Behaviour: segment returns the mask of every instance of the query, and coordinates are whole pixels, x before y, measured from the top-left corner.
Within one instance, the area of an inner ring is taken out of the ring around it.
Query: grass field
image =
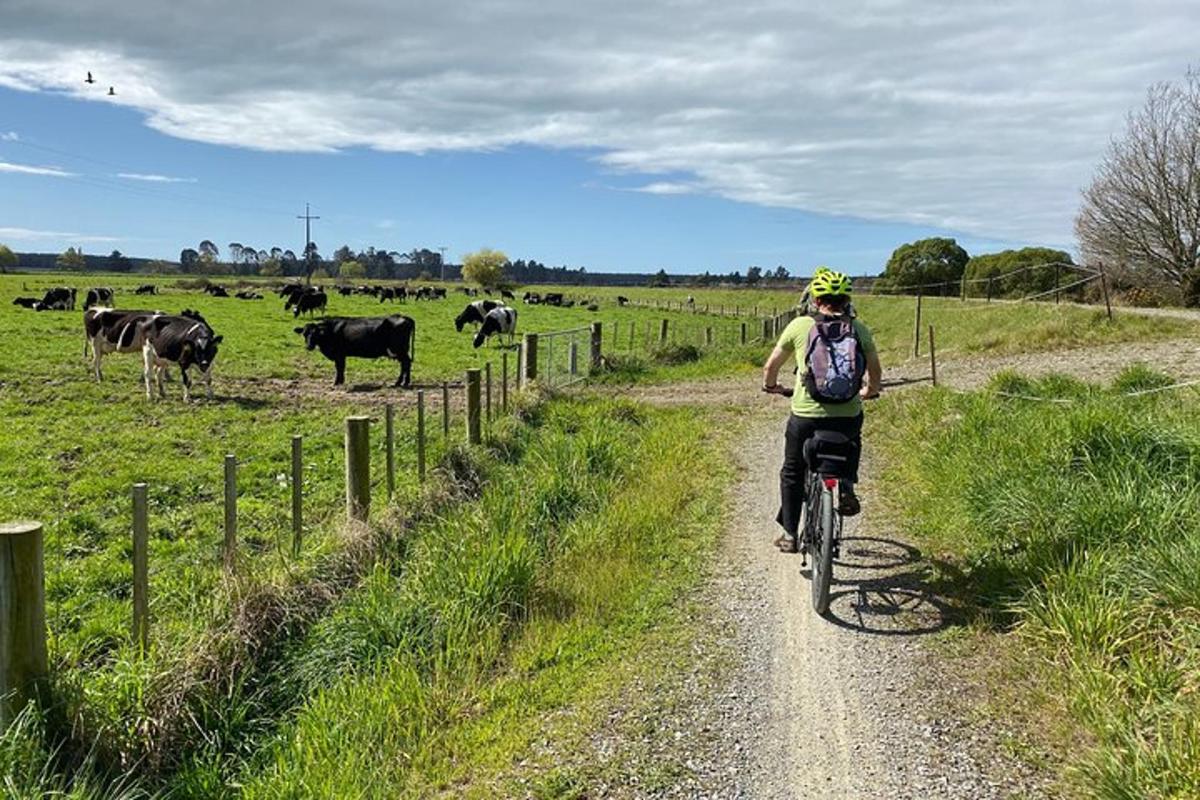
[[[894,396],[872,415],[869,437],[886,452],[889,467],[881,494],[901,513],[905,535],[936,556],[943,589],[961,602],[967,618],[983,631],[1015,632],[1024,664],[1020,693],[1003,686],[998,692],[1011,706],[1025,707],[1043,742],[1051,731],[1070,732],[1047,745],[1067,767],[1067,780],[1082,797],[1200,797],[1200,458],[1200,436],[1194,389],[1130,398],[1119,393],[1171,383],[1167,377],[1135,365],[1109,387],[1088,386],[1063,379],[1030,381],[1011,375],[997,377],[996,386],[1025,395],[1071,401],[1069,405],[1009,400],[985,392],[962,396],[940,390]]]

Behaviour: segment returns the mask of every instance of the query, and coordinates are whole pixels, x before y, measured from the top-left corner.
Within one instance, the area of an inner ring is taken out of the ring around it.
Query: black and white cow
[[[87,290],[83,307],[85,311],[92,307],[98,306],[110,308],[113,306],[114,294],[112,287],[94,287]]]
[[[500,306],[498,302],[484,299],[471,302],[464,309],[455,319],[455,326],[457,331],[461,332],[464,326],[469,323],[482,324],[488,312]]]
[[[616,299],[619,305],[623,307],[629,303],[629,299],[627,297],[618,295]]]
[[[41,303],[37,298],[23,297],[18,297],[13,300],[13,305],[21,306],[25,308],[37,310]]]
[[[517,310],[507,306],[498,306],[487,312],[482,324],[473,340],[473,347],[477,349],[482,346],[489,337],[498,334],[508,334],[510,346],[517,322]]]
[[[541,302],[546,305],[559,306],[564,305],[564,295],[561,293],[547,293],[541,298]]]
[[[365,358],[393,358],[399,361],[401,370],[395,385],[407,387],[411,384],[411,368],[415,353],[415,321],[401,314],[384,317],[332,317],[294,329],[296,333],[302,335],[308,350],[317,349],[335,364],[335,386],[345,384],[345,362],[348,357]]]
[[[138,287],[135,291],[135,295],[154,295],[158,294],[157,287],[152,284],[145,284]]]
[[[161,312],[144,310],[118,310],[102,307],[94,307],[85,311],[83,319],[85,332],[84,359],[88,359],[90,346],[94,376],[97,382],[102,381],[101,361],[103,356],[109,353],[132,353],[142,350],[144,342],[143,324],[161,314]]]
[[[515,302],[515,294],[511,291],[507,289],[502,289],[500,293],[502,298],[502,299],[511,301]]]
[[[328,301],[328,297],[323,290],[318,289],[314,291],[301,294],[296,301],[293,314],[295,319],[302,313],[309,313],[310,315],[318,311],[324,312],[327,306]]]
[[[526,304],[535,305],[541,303],[541,294],[527,291],[523,296],[523,300]]]
[[[55,287],[46,292],[39,306],[35,306],[36,310],[74,310],[76,303],[76,289],[67,287]]]
[[[198,313],[185,311],[180,315],[157,315],[142,323],[144,376],[147,400],[153,399],[151,380],[152,373],[162,398],[166,396],[163,381],[164,373],[171,364],[177,364],[181,371],[184,402],[190,401],[191,382],[188,370],[195,365],[205,383],[207,398],[213,399],[211,380],[213,364],[223,337],[216,334]]]

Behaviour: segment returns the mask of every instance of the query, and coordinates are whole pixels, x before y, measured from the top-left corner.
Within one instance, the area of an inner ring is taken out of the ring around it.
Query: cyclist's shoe
[[[787,553],[797,553],[797,542],[796,537],[790,536],[783,534],[774,541],[774,545],[782,552]]]
[[[861,504],[856,494],[850,486],[844,484],[841,489],[839,507],[839,513],[844,517],[851,517],[860,513],[861,509]]]

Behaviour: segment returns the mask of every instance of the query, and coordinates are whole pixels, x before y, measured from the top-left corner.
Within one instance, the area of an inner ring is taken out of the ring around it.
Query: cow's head
[[[294,332],[301,335],[305,339],[306,348],[311,351],[321,344],[327,334],[328,328],[327,324],[323,322],[309,323],[301,327],[294,328]]]
[[[477,349],[485,343],[489,335],[499,332],[500,328],[499,322],[494,316],[488,316],[483,322],[473,341],[473,347]]]
[[[473,305],[468,305],[455,319],[455,323],[456,331],[461,333],[466,323],[479,320],[477,311]]]
[[[217,355],[218,346],[223,340],[222,335],[213,335],[210,330],[206,329],[198,333],[194,339],[186,344],[184,348],[190,348],[192,361],[203,372],[208,373]]]

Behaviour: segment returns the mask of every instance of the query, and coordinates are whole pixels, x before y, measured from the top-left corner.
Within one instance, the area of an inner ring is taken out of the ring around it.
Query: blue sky
[[[821,262],[859,273],[877,272],[896,245],[928,235],[954,235],[971,253],[1029,244],[1071,247],[1078,196],[1112,136],[1152,82],[1179,78],[1192,58],[1200,9],[1188,2],[1013,2],[997,8],[933,0],[870,0],[851,10],[836,2],[581,2],[553,10],[531,0],[484,4],[354,1],[354,11],[265,0],[251,6],[226,0],[167,7],[144,0],[85,6],[61,0],[0,1],[0,240],[19,250],[58,251],[73,243],[92,251],[170,258],[202,239],[301,249],[304,202],[320,215],[312,236],[326,255],[341,244],[399,249],[445,246],[451,260],[484,245],[524,258],[603,271],[726,272],[756,264],[805,272]],[[87,69],[96,72],[96,86],[81,82]]]

